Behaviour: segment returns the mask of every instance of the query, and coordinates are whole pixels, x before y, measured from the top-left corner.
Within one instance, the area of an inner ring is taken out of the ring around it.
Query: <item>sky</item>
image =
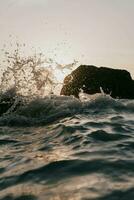
[[[128,69],[134,75],[134,28],[133,24],[134,14],[134,0],[0,0],[0,48],[3,48],[3,44],[15,43],[15,41],[26,44],[28,48],[32,47],[46,54],[46,56],[53,58],[58,62],[63,63],[69,63],[74,59],[78,60],[82,64],[91,64],[99,66],[103,66]]]

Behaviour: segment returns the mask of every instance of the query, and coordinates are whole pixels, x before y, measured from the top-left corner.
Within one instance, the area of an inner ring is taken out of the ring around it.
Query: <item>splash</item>
[[[0,91],[2,93],[11,89],[13,87],[17,95],[21,96],[36,97],[43,97],[50,94],[54,93],[59,94],[60,91],[57,91],[57,88],[61,88],[63,81],[64,76],[75,68],[77,61],[74,60],[74,62],[70,64],[64,65],[60,64],[56,62],[52,59],[51,58],[47,58],[41,53],[35,53],[31,56],[25,56],[22,54],[21,47],[23,46],[18,43],[16,43],[16,47],[14,51],[10,53],[10,52],[6,51],[4,52],[5,56],[4,61],[6,67],[1,77]],[[62,80],[59,80],[57,76],[58,73],[62,74]]]
[[[95,100],[99,97],[106,97],[111,98],[110,94],[106,94],[103,90],[101,86],[100,88],[100,93],[92,94],[90,94],[84,93],[83,89],[81,87],[79,94],[79,98],[81,102],[86,102],[90,101]]]
[[[42,66],[44,62],[41,57],[41,54],[30,56],[24,57],[20,55],[19,50],[19,45],[18,47],[11,56],[9,52],[5,52],[6,59],[7,63],[8,64],[6,69],[3,73],[1,80],[1,84],[0,87],[1,91],[5,91],[11,89],[9,88],[14,88],[17,94],[25,96],[43,96],[46,92],[47,94],[47,90],[51,91],[54,83],[54,77],[49,68],[43,68],[43,66]]]

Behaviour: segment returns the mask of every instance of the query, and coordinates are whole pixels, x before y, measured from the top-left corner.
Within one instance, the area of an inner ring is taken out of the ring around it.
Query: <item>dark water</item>
[[[86,96],[80,101],[72,97],[49,96],[42,99],[37,99],[24,106],[20,107],[17,111],[7,113],[0,118],[0,200],[90,200],[134,200],[134,100],[115,100],[107,96],[101,95],[90,100]]]

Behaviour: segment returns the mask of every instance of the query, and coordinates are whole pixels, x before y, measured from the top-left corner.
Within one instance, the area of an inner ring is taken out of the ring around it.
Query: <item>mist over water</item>
[[[13,54],[6,51],[5,68],[1,77],[1,85],[0,112],[2,112],[0,119],[0,200],[33,200],[37,199],[42,200],[113,200],[134,200],[134,162],[133,158],[134,154],[134,100],[120,99],[113,99],[109,96],[102,93],[94,95],[88,95],[80,91],[79,100],[72,96],[60,96],[59,92],[63,82],[59,79],[58,74],[70,73],[77,65],[77,62],[66,65],[59,64],[49,58],[45,58],[42,54],[35,54],[31,56],[21,56],[19,43]],[[1,111],[8,102],[9,108],[4,112]]]

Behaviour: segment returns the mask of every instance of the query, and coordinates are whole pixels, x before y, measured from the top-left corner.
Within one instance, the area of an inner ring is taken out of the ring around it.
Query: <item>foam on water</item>
[[[12,101],[14,99],[10,107],[1,115],[0,120],[0,125],[2,126],[6,125],[11,126],[33,126],[46,125],[55,121],[71,116],[75,114],[86,114],[89,116],[104,114],[108,114],[115,115],[119,113],[123,115],[127,114],[131,118],[134,112],[134,100],[125,100],[113,99],[108,95],[101,94],[91,95],[85,94],[82,92],[80,92],[80,100],[72,96],[66,96],[48,95],[44,97],[34,97],[34,98],[19,96],[15,96],[11,97],[11,94],[7,93],[3,95],[5,99],[9,98],[9,101]],[[16,95],[13,92],[12,94]],[[4,102],[3,105],[4,107]]]

